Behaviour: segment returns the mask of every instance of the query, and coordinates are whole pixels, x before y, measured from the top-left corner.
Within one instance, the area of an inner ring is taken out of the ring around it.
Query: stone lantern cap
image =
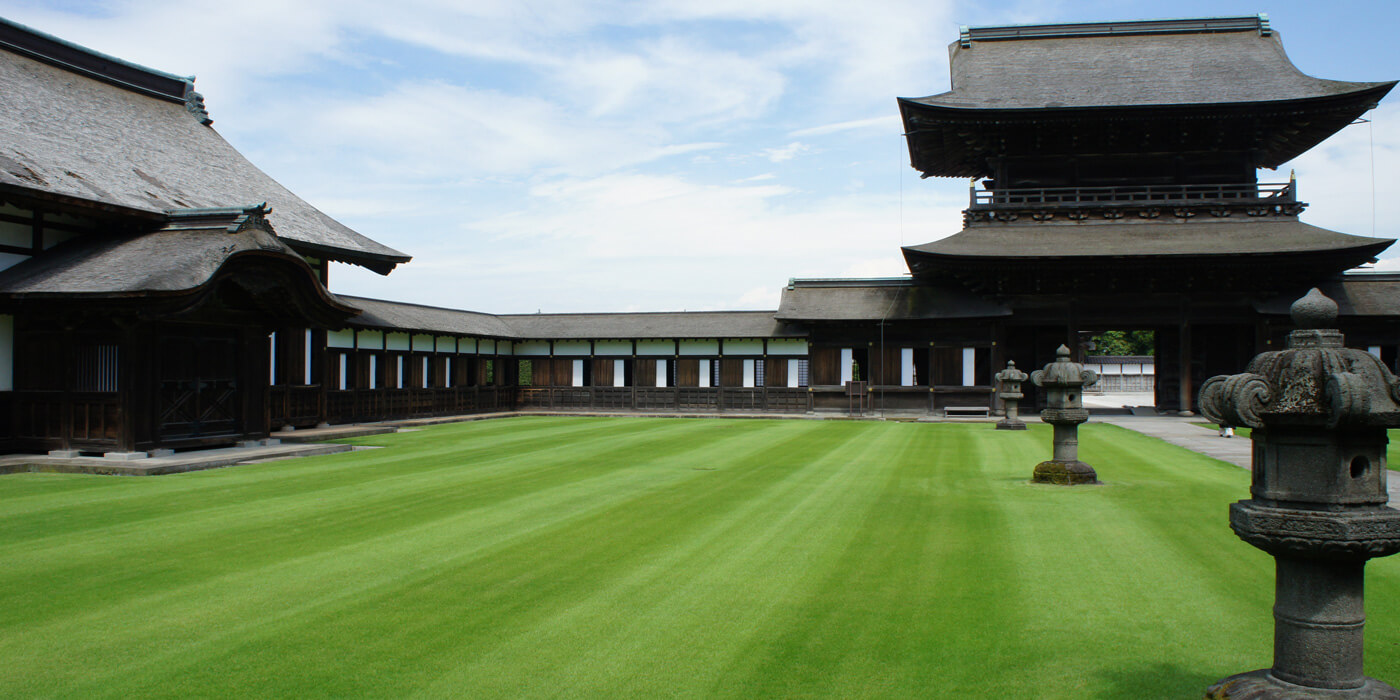
[[[999,396],[1004,399],[1018,399],[1023,398],[1020,388],[1021,383],[1029,378],[1028,374],[1016,368],[1014,361],[1008,361],[1006,368],[993,376],[1000,386]]]
[[[1055,418],[1046,418],[1047,412],[1075,412],[1074,417],[1067,414],[1059,418],[1065,419],[1076,418],[1079,411],[1084,414],[1077,422],[1087,421],[1087,411],[1082,411],[1082,389],[1097,382],[1097,374],[1070,359],[1070,349],[1063,344],[1056,350],[1056,359],[1042,369],[1032,372],[1030,376],[1032,382],[1037,386],[1046,389],[1046,400],[1049,408],[1042,412],[1042,419],[1048,422],[1054,422]]]
[[[1315,288],[1292,305],[1290,312],[1297,329],[1289,334],[1286,349],[1258,354],[1249,364],[1245,373],[1211,378],[1201,386],[1200,405],[1207,418],[1222,425],[1258,428],[1291,426],[1300,427],[1360,427],[1387,428],[1400,427],[1400,382],[1378,358],[1368,352],[1343,347],[1343,334],[1336,328],[1338,306]]]

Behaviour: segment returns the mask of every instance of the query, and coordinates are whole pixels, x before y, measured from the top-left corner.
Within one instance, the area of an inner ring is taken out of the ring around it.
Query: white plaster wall
[[[434,339],[432,335],[422,334],[415,334],[412,338],[412,349],[415,351],[426,352],[430,352],[434,350]]]
[[[474,354],[477,350],[477,339],[473,338],[461,338],[458,343],[458,354]]]
[[[437,352],[444,352],[457,353],[457,339],[452,336],[437,336],[435,340],[435,348]]]
[[[388,334],[386,338],[386,348],[390,350],[409,350],[411,346],[409,335],[406,333],[393,332]]]
[[[596,356],[630,356],[632,353],[632,346],[630,341],[616,340],[603,340],[594,342],[593,354]]]
[[[359,330],[357,334],[356,342],[358,347],[364,349],[382,349],[384,346],[384,332],[377,330]]]
[[[808,345],[806,340],[802,339],[774,339],[768,341],[768,355],[806,355],[808,352]]]
[[[355,332],[351,329],[340,329],[342,330],[330,331],[327,335],[327,346],[331,348],[355,348]]]
[[[498,344],[497,341],[491,340],[483,339],[478,341],[478,354],[497,354]],[[508,345],[505,343],[501,343],[499,345]]]
[[[32,256],[10,253],[0,253],[0,270],[7,269],[19,263],[29,259]]]
[[[718,340],[680,340],[679,355],[716,355],[719,351],[719,344]]]
[[[675,345],[673,340],[638,340],[636,344],[636,353],[640,356],[655,356],[660,355],[667,356],[671,356],[675,354]]]
[[[590,345],[589,341],[583,340],[567,340],[554,342],[554,354],[557,356],[586,356],[590,354]]]
[[[547,356],[549,353],[549,345],[548,341],[526,341],[514,343],[514,354],[518,356]]]
[[[723,354],[728,356],[741,355],[762,355],[764,351],[763,346],[763,341],[759,339],[725,339],[723,345]]]

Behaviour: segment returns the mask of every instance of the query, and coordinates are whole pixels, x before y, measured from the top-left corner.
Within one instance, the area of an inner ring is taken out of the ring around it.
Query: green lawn
[[[1112,426],[1090,424],[1081,433],[1081,454],[1109,484],[1071,489],[1026,483],[1035,463],[1049,455],[1047,425],[1025,433],[997,432],[988,424],[532,417],[458,424],[362,440],[385,449],[153,478],[21,474],[0,479],[0,696],[188,696],[755,697],[1197,697],[1213,680],[1271,662],[1272,560],[1236,539],[1227,526],[1227,503],[1247,496],[1247,472]],[[1400,562],[1381,560],[1368,567],[1368,672],[1400,683]]]

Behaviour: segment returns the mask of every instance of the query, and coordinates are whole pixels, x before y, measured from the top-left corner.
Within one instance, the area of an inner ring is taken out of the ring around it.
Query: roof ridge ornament
[[[187,110],[199,120],[201,124],[207,126],[211,125],[213,120],[209,115],[206,108],[203,95],[194,89],[193,77],[186,84],[184,96],[184,103]]]

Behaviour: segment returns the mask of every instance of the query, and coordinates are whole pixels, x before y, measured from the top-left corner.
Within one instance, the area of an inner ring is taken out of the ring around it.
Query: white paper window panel
[[[636,355],[659,355],[670,356],[675,354],[675,343],[671,340],[640,340],[636,341]]]
[[[422,334],[416,334],[412,336],[412,350],[422,352],[430,352],[434,350],[434,339],[432,335]]]
[[[584,379],[584,360],[580,359],[572,360],[572,367],[571,386],[576,387],[582,387]]]
[[[840,382],[843,384],[852,380],[853,375],[852,372],[853,352],[851,348],[844,348],[840,350],[840,363],[841,371]]]
[[[437,336],[435,339],[435,348],[437,352],[444,352],[457,353],[457,339],[452,336]]]
[[[351,329],[340,329],[342,330],[330,331],[327,334],[327,346],[331,348],[354,348],[354,331]]]
[[[356,339],[357,347],[367,349],[382,349],[384,346],[384,332],[376,330],[359,330],[356,335]]]
[[[698,387],[709,387],[710,383],[711,373],[710,360],[703,359],[698,361],[699,367],[699,374]]]
[[[762,355],[764,352],[763,341],[760,339],[725,339],[723,346],[723,354],[731,356],[738,355]]]
[[[900,365],[901,369],[900,382],[901,386],[914,386],[914,350],[911,348],[902,348],[900,352]]]
[[[405,384],[405,359],[402,355],[396,357],[396,377],[395,386],[400,389],[404,388]]]
[[[348,368],[347,355],[342,352],[339,356],[339,367],[338,388],[341,390],[346,390],[348,385]]]
[[[1381,346],[1369,346],[1367,351],[1374,356],[1378,358],[1382,357],[1381,356]]]
[[[755,361],[751,359],[745,359],[743,362],[743,387],[754,387],[755,383]]]
[[[613,361],[613,387],[624,387],[626,378],[625,373],[625,360],[618,359]]]
[[[393,350],[409,350],[411,346],[409,334],[405,333],[389,333],[386,338],[386,349]]]
[[[276,386],[277,368],[277,354],[276,350],[277,342],[277,333],[274,332],[269,335],[269,350],[270,354],[269,371],[269,383]],[[12,388],[5,388],[0,384],[0,391],[5,391],[12,390]],[[4,319],[10,317],[0,316],[0,324]],[[4,343],[9,342],[9,339],[0,340],[0,343]],[[5,349],[0,349],[0,353],[4,353]],[[10,357],[9,353],[4,355],[6,358]],[[1,367],[0,372],[5,371]]]
[[[458,342],[458,354],[474,354],[477,350],[477,340],[473,338],[461,338]]]
[[[679,340],[679,355],[716,355],[719,351],[719,344],[718,340]]]
[[[800,339],[774,339],[768,341],[768,346],[767,353],[770,355],[806,355],[808,352],[808,344],[806,340]]]
[[[1120,375],[1124,373],[1124,365],[1117,363],[1108,363],[1100,365],[1097,371],[1101,374],[1110,375]]]
[[[658,387],[665,387],[667,384],[668,370],[668,361],[664,359],[660,359],[656,361],[656,368],[655,385]]]
[[[976,383],[975,348],[968,347],[962,349],[962,386],[974,386]]]
[[[523,341],[514,344],[514,354],[520,356],[548,356],[550,349],[548,341]]]
[[[378,355],[371,355],[369,358],[369,389],[378,389]]]
[[[304,378],[303,385],[310,385],[312,382],[312,339],[313,337],[311,329],[306,329],[304,341]]]
[[[478,341],[478,354],[497,354],[498,345],[503,345],[503,343],[499,344],[493,340],[482,339]]]
[[[630,356],[632,353],[632,345],[630,341],[610,340],[594,341],[593,354],[597,356]]]
[[[789,359],[787,362],[787,386],[791,388],[795,388],[799,387],[799,365],[800,361],[796,359]]]

